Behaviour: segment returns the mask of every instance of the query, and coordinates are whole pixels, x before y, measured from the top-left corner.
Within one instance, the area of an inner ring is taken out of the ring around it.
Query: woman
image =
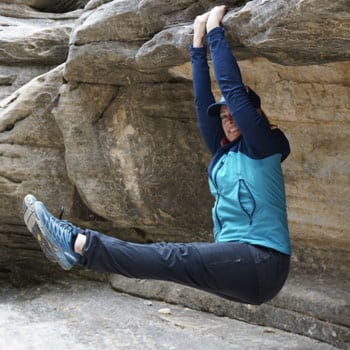
[[[213,212],[214,234],[215,243],[168,243],[138,244],[127,242],[87,229],[82,229],[52,216],[41,202],[31,195],[26,196],[23,203],[25,221],[29,229],[37,239],[46,256],[67,270],[78,264],[97,271],[118,273],[128,277],[167,280],[198,288],[238,302],[254,304],[260,304],[273,298],[281,289],[288,275],[290,254],[284,187],[281,164],[289,152],[288,141],[280,130],[271,128],[260,107],[260,99],[254,92],[243,85],[238,66],[224,38],[224,30],[219,26],[226,11],[226,6],[220,6],[195,19],[193,44],[190,49],[191,55],[196,110],[199,127],[204,139],[213,155],[209,168],[209,179],[210,189],[215,198]],[[206,33],[215,73],[223,98],[216,104],[211,91],[206,48],[204,44]]]

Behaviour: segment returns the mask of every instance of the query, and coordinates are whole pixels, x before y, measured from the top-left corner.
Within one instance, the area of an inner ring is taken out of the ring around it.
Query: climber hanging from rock
[[[29,194],[23,199],[24,220],[27,226],[39,243],[47,258],[67,270],[79,265],[97,271],[116,273],[133,278],[165,280],[179,283],[196,288],[242,303],[261,304],[275,297],[285,283],[289,270],[291,252],[288,229],[284,183],[281,164],[290,153],[289,143],[282,131],[270,124],[262,109],[259,96],[243,83],[239,67],[224,36],[224,29],[221,22],[227,10],[226,6],[218,6],[195,19],[193,41],[190,51],[192,65],[195,106],[200,132],[213,157],[209,165],[209,182],[210,190],[215,199],[212,211],[214,242],[138,244],[121,240],[86,228],[81,228],[53,216],[49,213],[44,204]],[[209,48],[216,80],[222,96],[216,103],[212,93],[207,55]]]

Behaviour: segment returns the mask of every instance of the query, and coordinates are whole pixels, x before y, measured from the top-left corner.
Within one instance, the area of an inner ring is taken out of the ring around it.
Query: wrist
[[[193,41],[193,47],[196,48],[200,48],[204,46],[204,38],[195,38],[194,36]]]
[[[208,20],[206,27],[207,33],[212,30],[218,27],[220,27],[220,22],[215,19],[211,20]]]
[[[224,37],[224,28],[220,26],[218,27],[216,27],[209,31],[206,36],[206,40],[208,44],[208,45],[214,40],[220,39]]]

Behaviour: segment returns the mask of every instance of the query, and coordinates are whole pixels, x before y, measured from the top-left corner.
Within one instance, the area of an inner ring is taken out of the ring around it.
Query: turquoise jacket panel
[[[257,245],[266,246],[286,254],[291,253],[287,220],[286,202],[280,154],[272,155],[263,159],[253,159],[231,148],[229,152],[223,154],[213,167],[209,179],[210,190],[215,199],[212,215],[214,226],[214,238],[216,242],[231,241],[237,240]]]

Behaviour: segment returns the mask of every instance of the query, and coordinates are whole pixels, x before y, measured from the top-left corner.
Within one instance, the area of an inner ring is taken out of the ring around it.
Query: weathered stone
[[[5,64],[9,62],[13,64],[45,64],[49,65],[58,64],[64,61],[68,52],[67,44],[70,31],[70,26],[59,26],[54,29],[50,28],[43,28],[39,34],[37,27],[23,26],[17,29],[10,25],[7,30],[2,30],[0,38],[0,50],[2,54],[0,56],[0,63]],[[11,36],[11,42],[8,43],[9,36]],[[2,39],[5,37],[6,41]]]
[[[5,74],[4,76],[0,76],[0,85],[12,85],[13,83],[16,79],[16,75],[12,74],[13,75],[9,75]]]
[[[1,102],[0,117],[0,154],[1,158],[0,179],[0,195],[1,199],[0,214],[1,219],[0,226],[0,271],[11,277],[21,275],[20,270],[31,271],[30,275],[35,279],[35,270],[40,273],[54,269],[54,265],[43,260],[43,254],[38,251],[38,246],[29,232],[22,224],[23,220],[21,205],[23,197],[26,193],[34,193],[40,200],[49,195],[50,199],[45,200],[52,213],[57,215],[60,206],[68,208],[68,216],[71,209],[79,213],[83,220],[88,221],[82,210],[83,204],[73,185],[67,176],[65,157],[65,148],[61,132],[51,112],[57,100],[62,80],[62,65],[58,68],[35,79]]]
[[[249,350],[272,349],[286,350],[297,349],[320,350],[336,350],[336,348],[319,341],[273,328],[262,327],[231,319],[216,316],[212,314],[193,310],[176,305],[170,305],[163,302],[153,301],[152,306],[146,305],[142,299],[114,292],[107,284],[94,281],[71,279],[46,279],[44,283],[19,288],[14,288],[5,283],[1,283],[0,316],[1,328],[0,349],[50,349],[93,350],[103,348],[117,348],[137,350],[180,349],[205,350],[239,350],[249,345]],[[172,314],[159,314],[158,309],[170,308]]]
[[[135,56],[139,47],[132,44],[128,44],[116,42],[103,42],[101,43],[95,43],[87,44],[81,47],[72,46],[65,67],[64,75],[66,80],[99,84],[122,85],[129,85],[136,81],[150,80],[148,76],[146,77],[135,70]],[[156,74],[151,81],[157,81],[158,74]]]
[[[114,0],[90,0],[85,7],[85,10],[92,10],[106,3],[113,1]]]
[[[11,5],[2,3],[0,5],[0,26],[2,29],[0,33],[0,99],[7,97],[34,78],[54,68],[59,64],[65,61],[68,51],[69,36],[73,25],[79,14],[45,14],[35,11],[27,6],[15,4]]]
[[[21,210],[21,198],[28,192],[38,193],[43,192],[49,194],[53,202],[59,201],[66,204],[71,199],[72,186],[66,175],[66,168],[64,158],[64,148],[62,136],[55,122],[50,110],[58,93],[58,89],[62,80],[62,66],[45,75],[37,78],[26,86],[21,88],[7,99],[1,101],[0,124],[0,147],[1,161],[0,192],[3,205],[0,206],[0,215],[2,223],[18,225],[22,220]]]
[[[342,349],[347,349],[350,343],[349,322],[350,307],[348,303],[350,298],[349,287],[349,282],[345,280],[341,282],[325,276],[296,275],[291,276],[279,295],[271,301],[260,306],[239,304],[196,289],[165,281],[131,279],[118,275],[111,275],[111,286],[118,291],[156,300],[163,300],[170,303],[179,304],[195,309],[209,312],[222,316],[243,320],[255,324],[278,328],[311,337],[331,344]],[[335,284],[339,287],[335,290],[329,286]]]
[[[139,0],[124,0],[122,1],[113,1],[102,6],[101,5],[100,11],[91,11],[90,13],[75,31],[72,36],[72,43],[76,45],[81,45],[92,42],[117,41],[127,41],[146,38],[152,36],[150,35],[162,29],[164,23],[157,21],[149,21],[141,16],[138,8]]]
[[[136,62],[141,70],[152,70],[159,69],[162,67],[168,67],[180,65],[188,60],[188,48],[192,39],[192,26],[181,26],[167,29],[154,36],[151,40],[145,43],[138,51],[136,57]]]
[[[52,13],[40,12],[26,5],[20,4],[16,1],[11,4],[4,1],[0,2],[0,12],[1,16],[8,17],[7,19],[9,20],[13,18],[17,19],[19,23],[24,19],[28,20],[31,19],[34,21],[37,19],[47,19],[49,24],[52,19],[62,20],[66,20],[70,19],[75,20],[82,14],[83,10],[78,10],[65,13]],[[13,0],[8,0],[11,2]]]
[[[16,66],[0,65],[0,100],[9,96],[21,87],[29,82],[34,78],[45,73],[55,67],[43,65],[39,66],[36,65],[32,66]]]
[[[49,12],[66,12],[75,10],[84,7],[89,0],[14,0],[16,1],[10,0],[2,0],[6,3],[11,3],[16,2],[14,3],[26,5],[38,10]]]
[[[59,64],[65,61],[68,51],[68,45],[69,37],[73,24],[72,20],[61,21],[37,18],[38,19],[28,18],[19,20],[6,17],[0,17],[0,24],[2,28],[0,35],[0,64],[23,65],[44,64],[48,65]]]
[[[294,65],[317,64],[335,61],[344,61],[350,59],[350,3],[346,0],[335,1],[325,0],[304,0],[300,1],[268,0],[249,1],[242,9],[230,11],[223,22],[224,26],[228,32],[228,36],[233,42],[237,40],[258,56],[264,56],[274,62]]]
[[[117,89],[111,86],[101,86],[81,85],[74,87],[66,85],[61,88],[59,105],[54,114],[63,134],[65,147],[71,151],[65,155],[68,174],[89,208],[99,215],[113,222],[117,222],[119,227],[135,227],[151,234],[156,233],[164,238],[172,236],[182,240],[205,238],[199,232],[205,232],[209,224],[208,207],[203,205],[196,211],[190,210],[199,203],[209,203],[208,191],[203,192],[199,189],[207,185],[205,175],[196,181],[198,187],[194,187],[190,180],[193,173],[204,172],[208,160],[200,144],[195,122],[187,111],[193,107],[188,103],[180,103],[176,101],[186,101],[189,84],[177,83],[158,86],[143,85]],[[195,152],[189,152],[192,148]]]

